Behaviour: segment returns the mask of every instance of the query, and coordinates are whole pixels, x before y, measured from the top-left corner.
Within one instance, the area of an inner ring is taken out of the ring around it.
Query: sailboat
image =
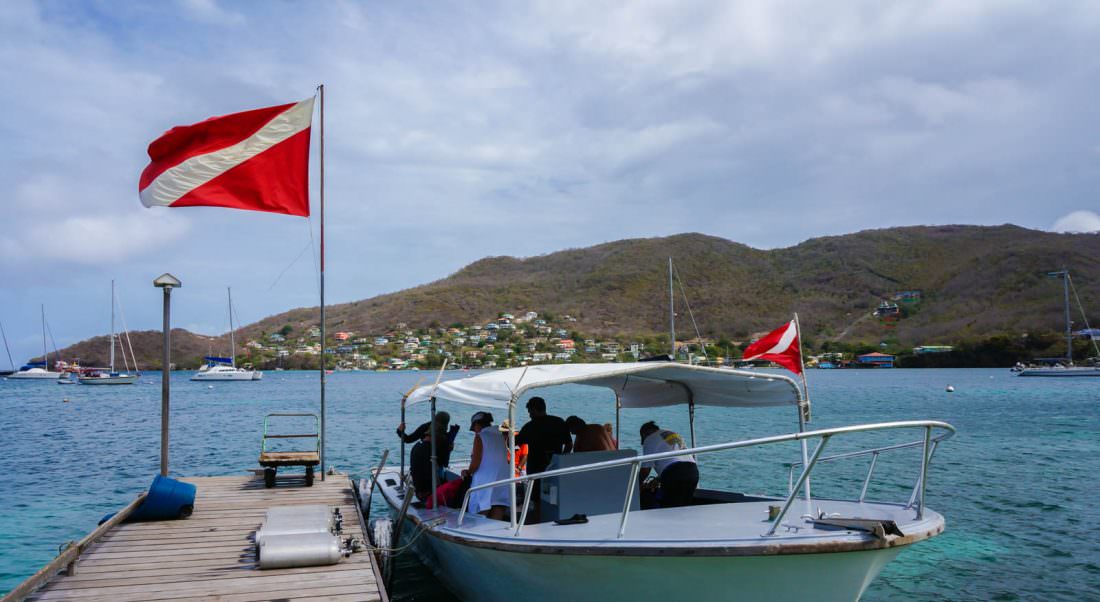
[[[1072,322],[1070,315],[1070,289],[1072,285],[1068,270],[1064,269],[1060,271],[1049,273],[1049,276],[1059,277],[1063,278],[1066,346],[1066,355],[1064,363],[1055,363],[1051,365],[1036,367],[1018,367],[1013,369],[1019,377],[1100,377],[1100,365],[1086,366],[1074,366],[1072,343],[1073,339]],[[1087,318],[1084,317],[1086,328],[1088,328]],[[1083,318],[1084,314],[1083,307],[1080,307]],[[1092,338],[1094,347],[1096,346],[1095,339]]]
[[[233,311],[231,295],[231,289],[227,289],[230,332],[231,353],[229,358],[208,356],[203,359],[207,362],[192,376],[191,381],[252,381],[262,379],[262,372],[252,369],[250,365],[240,368],[235,366],[235,335],[233,319]]]
[[[36,362],[30,362],[6,378],[13,379],[42,380],[57,380],[61,373],[49,370],[48,363],[49,359],[46,341],[46,323],[45,318],[44,305],[41,305],[41,311],[43,346],[43,360]]]
[[[111,319],[109,371],[94,370],[89,373],[78,378],[80,384],[91,385],[115,385],[134,384],[140,374],[121,373],[116,370],[115,361],[116,357],[115,350],[116,337],[115,326],[115,294],[114,281],[111,280]],[[128,364],[126,357],[126,350],[119,339],[119,346],[122,350],[124,364]],[[136,357],[132,357],[132,349],[131,356],[134,362],[136,372]]]

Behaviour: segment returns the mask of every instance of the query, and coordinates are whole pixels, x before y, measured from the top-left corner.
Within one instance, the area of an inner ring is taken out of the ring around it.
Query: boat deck
[[[277,488],[265,489],[262,477],[209,477],[180,479],[198,486],[194,514],[185,520],[121,524],[105,534],[80,556],[75,576],[61,572],[27,600],[109,600],[118,602],[164,600],[216,600],[224,602],[244,602],[268,600],[383,601],[387,599],[373,555],[368,552],[356,553],[336,565],[259,571],[251,538],[268,507],[307,504],[326,504],[338,507],[344,518],[344,536],[355,536],[367,541],[358,521],[351,481],[344,475],[329,475],[324,482],[318,479],[311,488],[302,487],[302,477],[280,477]]]
[[[815,525],[803,514],[807,511],[804,500],[797,500],[780,528],[771,536],[763,536],[769,527],[768,506],[783,503],[779,498],[771,500],[697,505],[688,507],[630,511],[624,537],[618,538],[621,513],[591,515],[585,524],[560,525],[550,522],[524,525],[517,535],[508,523],[468,513],[460,526],[458,511],[448,508],[432,510],[410,505],[407,516],[413,523],[444,517],[445,523],[431,529],[434,534],[457,541],[507,550],[559,554],[566,550],[572,554],[599,555],[609,554],[710,555],[740,556],[744,555],[806,553],[826,551],[850,551],[904,545],[936,535],[945,528],[944,516],[927,509],[923,518],[918,518],[916,510],[892,503],[843,501],[814,498],[813,513],[823,512],[831,516],[893,521],[905,536],[880,540],[865,531]],[[379,488],[391,508],[399,507],[401,500],[395,487],[396,473],[383,471],[379,481]]]

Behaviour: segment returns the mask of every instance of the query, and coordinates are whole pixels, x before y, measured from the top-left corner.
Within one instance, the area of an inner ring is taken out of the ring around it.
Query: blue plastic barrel
[[[196,485],[157,475],[154,480],[145,499],[129,518],[128,521],[149,521],[170,520],[189,517],[193,510],[196,493]]]

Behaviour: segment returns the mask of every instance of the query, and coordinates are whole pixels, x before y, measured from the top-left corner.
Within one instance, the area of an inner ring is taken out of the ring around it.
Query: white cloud
[[[1051,230],[1057,232],[1085,233],[1100,232],[1100,214],[1092,211],[1084,210],[1079,210],[1070,213],[1061,217],[1051,226]]]
[[[51,260],[72,265],[98,265],[106,263],[120,263],[169,245],[181,239],[189,229],[189,222],[184,218],[169,214],[168,210],[148,210],[129,214],[57,216],[51,220],[33,224],[25,231],[11,233],[0,238],[0,245],[11,259],[46,261]]]
[[[184,13],[197,21],[214,25],[238,25],[245,22],[245,18],[242,14],[224,9],[216,0],[178,0],[180,6],[184,9]]]

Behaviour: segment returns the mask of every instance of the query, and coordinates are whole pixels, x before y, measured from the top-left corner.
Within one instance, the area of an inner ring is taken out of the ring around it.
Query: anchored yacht
[[[243,367],[236,367],[235,362],[235,334],[233,322],[233,309],[231,297],[231,289],[227,289],[230,332],[231,353],[229,358],[210,356],[204,358],[205,364],[191,377],[191,381],[257,381],[262,379],[263,373],[258,370],[254,370],[251,364],[247,364]]]
[[[459,508],[427,508],[414,498],[406,466],[379,469],[376,484],[393,516],[393,546],[410,545],[442,582],[464,600],[625,600],[634,599],[857,600],[879,572],[907,546],[943,532],[945,518],[924,505],[930,462],[939,443],[955,433],[951,424],[930,420],[867,424],[809,431],[803,429],[810,407],[796,383],[784,375],[658,362],[640,363],[551,365],[508,369],[417,388],[407,397],[407,404],[429,403],[433,420],[437,400],[504,410],[513,425],[517,400],[535,389],[570,384],[607,388],[615,393],[616,438],[621,410],[667,406],[686,406],[690,425],[690,449],[644,455],[632,449],[557,455],[546,472],[531,475],[515,472],[515,453],[511,455],[513,477],[469,488]],[[689,506],[652,508],[642,503],[641,464],[691,455],[703,467],[734,461],[741,449],[796,442],[802,452],[787,465],[789,490],[779,495],[758,495],[724,489],[721,483],[701,482]],[[700,444],[695,440],[695,413],[702,406],[722,408],[787,407],[798,414],[798,431],[746,440]],[[856,483],[849,499],[810,496],[810,476],[819,464],[854,460],[870,463],[862,484]],[[903,476],[912,487],[901,500],[871,501],[867,487],[876,481],[875,465],[880,454],[906,452],[920,456],[914,474],[890,474],[890,483]],[[480,489],[508,489],[508,519],[494,520],[466,511],[472,494]],[[854,441],[869,434],[878,446],[826,456],[830,441]],[[373,487],[364,480],[360,486],[368,500]],[[904,440],[882,446],[883,438],[892,435]],[[532,510],[532,495],[538,496],[538,520]],[[507,435],[509,448],[515,449],[514,434]],[[443,480],[459,478],[449,469]]]

